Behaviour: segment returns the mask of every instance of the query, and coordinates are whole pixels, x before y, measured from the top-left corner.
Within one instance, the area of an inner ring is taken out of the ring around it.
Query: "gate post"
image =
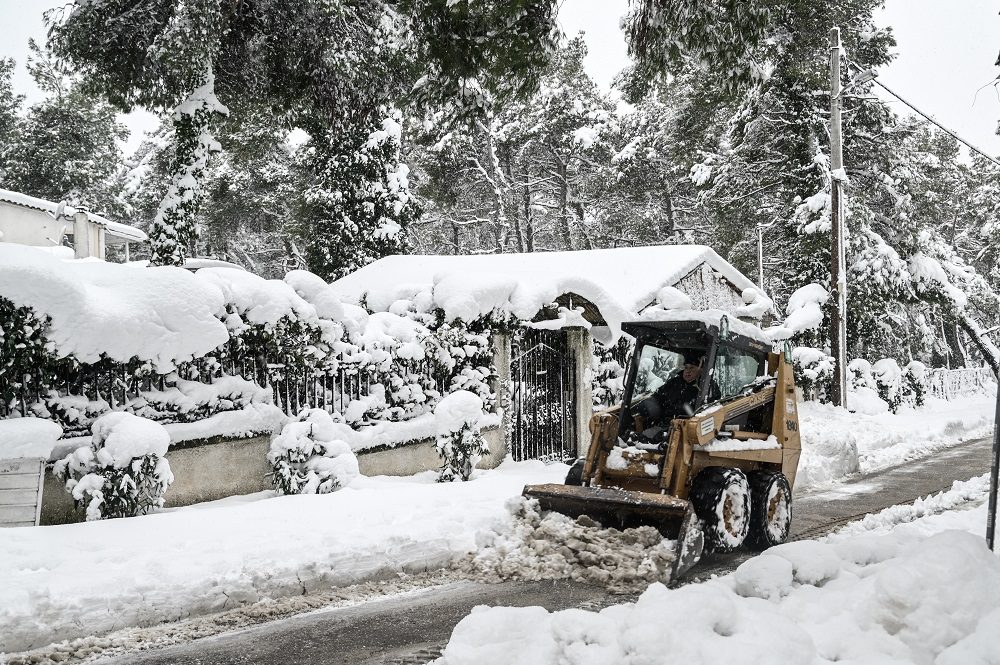
[[[509,454],[512,448],[511,443],[512,428],[511,424],[512,416],[511,389],[512,384],[511,367],[511,335],[507,333],[493,333],[492,337],[493,357],[493,363],[498,375],[493,382],[492,388],[497,396],[497,409],[501,413],[500,436],[503,443],[504,453],[497,458],[501,461]],[[496,457],[496,450],[490,455]]]
[[[575,412],[576,457],[581,458],[586,456],[590,443],[589,422],[593,412],[592,381],[593,339],[588,329],[581,327],[564,328],[567,337],[567,341],[570,352],[574,360]]]

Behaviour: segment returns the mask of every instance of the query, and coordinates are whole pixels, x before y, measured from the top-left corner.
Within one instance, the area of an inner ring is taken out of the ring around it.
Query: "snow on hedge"
[[[441,665],[483,665],[581,663],[590,665],[673,662],[695,665],[781,663],[787,665],[816,665],[830,662],[962,665],[997,663],[996,631],[1000,628],[1000,560],[988,550],[981,535],[985,508],[928,516],[877,535],[834,537],[827,542],[799,541],[774,547],[744,563],[732,575],[674,589],[655,582],[634,603],[612,606],[597,612],[573,609],[550,613],[542,608],[478,607],[456,626],[440,660]]]
[[[703,262],[725,277],[740,291],[753,289],[751,303],[763,304],[765,298],[744,275],[706,246],[692,245],[671,245],[580,251],[462,256],[401,255],[385,257],[333,283],[334,290],[347,302],[365,303],[374,311],[387,311],[393,303],[402,299],[431,298],[434,304],[444,310],[446,318],[470,321],[496,312],[529,321],[543,308],[565,294],[575,294],[593,303],[608,323],[614,339],[621,334],[620,323],[632,319],[644,308],[654,302],[663,288],[673,286]],[[756,313],[760,306],[748,310]]]
[[[99,261],[64,261],[30,247],[9,243],[0,243],[0,295],[20,306],[32,307],[38,315],[51,317],[51,327],[46,333],[59,356],[75,356],[80,362],[97,362],[103,354],[123,362],[135,357],[152,362],[162,374],[171,371],[177,363],[204,355],[229,340],[226,327],[217,316],[224,311],[224,296],[218,288],[183,269],[168,267],[152,268]]]
[[[47,459],[55,446],[57,441],[62,436],[62,427],[53,421],[31,417],[0,420],[0,459],[35,458]]]

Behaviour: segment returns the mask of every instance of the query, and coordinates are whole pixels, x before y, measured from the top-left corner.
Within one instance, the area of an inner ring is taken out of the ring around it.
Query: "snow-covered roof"
[[[114,245],[126,242],[145,242],[149,237],[141,230],[129,225],[109,220],[93,212],[87,211],[88,218],[96,223],[105,226],[108,244]],[[0,189],[0,200],[24,207],[43,211],[54,214],[58,212],[59,204],[43,199],[8,190]],[[76,211],[74,207],[66,205],[63,209],[63,216],[72,217]]]
[[[495,311],[508,312],[523,320],[531,320],[541,309],[566,293],[576,294],[596,306],[616,338],[620,332],[620,323],[635,318],[642,309],[656,300],[657,293],[666,286],[673,286],[699,266],[706,264],[731,282],[737,291],[755,287],[752,281],[708,247],[699,245],[667,245],[548,253],[473,255],[400,255],[385,257],[333,283],[332,287],[343,300],[358,303],[363,297],[372,311],[386,311],[395,300],[416,298],[421,293],[430,293],[435,305],[444,309],[447,317],[471,320]]]

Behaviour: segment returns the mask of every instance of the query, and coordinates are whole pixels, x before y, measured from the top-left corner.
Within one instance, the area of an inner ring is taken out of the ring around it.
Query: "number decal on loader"
[[[706,436],[714,431],[715,423],[714,419],[710,418],[709,419],[703,420],[700,424],[700,436]]]

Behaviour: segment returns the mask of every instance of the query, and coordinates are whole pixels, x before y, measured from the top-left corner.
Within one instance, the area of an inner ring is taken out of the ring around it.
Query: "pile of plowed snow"
[[[558,513],[540,511],[538,501],[516,496],[505,504],[512,517],[509,521],[477,535],[479,550],[465,562],[468,568],[483,579],[495,580],[518,579],[531,580],[567,578],[608,587],[611,591],[626,591],[658,581],[668,581],[674,556],[675,541],[664,538],[654,527],[646,526],[622,530],[602,527],[587,516],[574,519]]]

